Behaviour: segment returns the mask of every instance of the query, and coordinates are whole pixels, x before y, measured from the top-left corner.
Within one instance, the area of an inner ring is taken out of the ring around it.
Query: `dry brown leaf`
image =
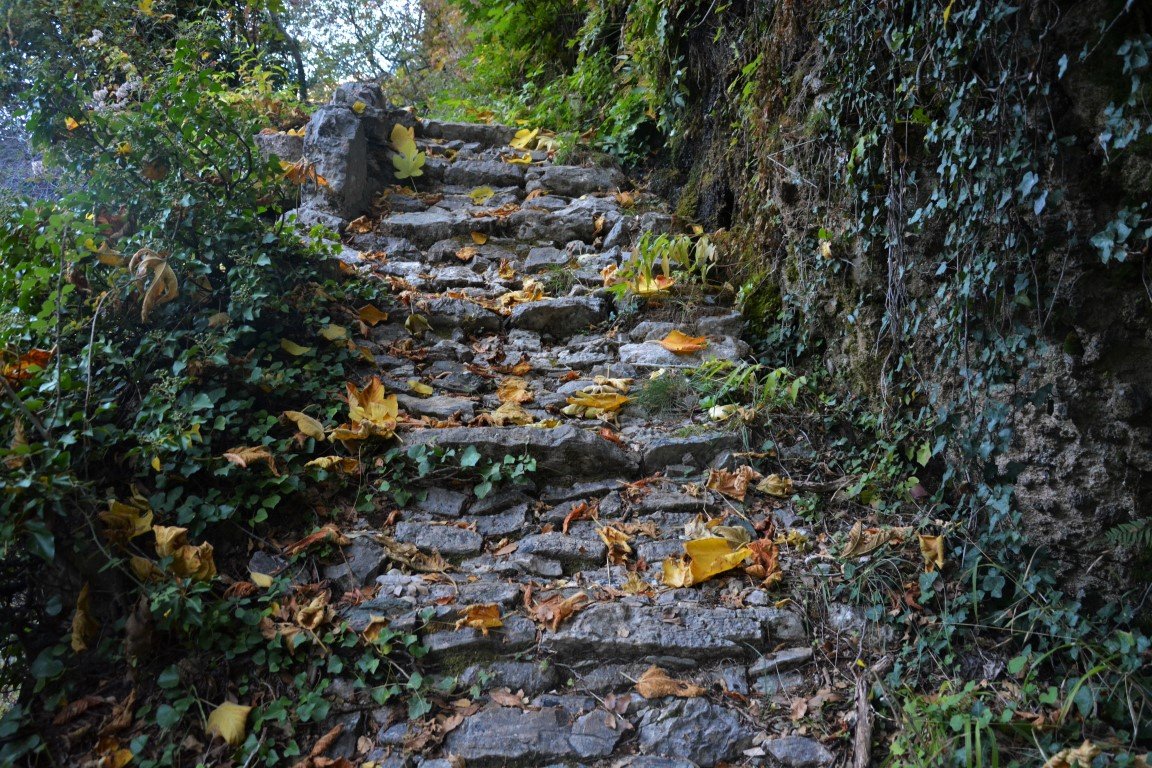
[[[513,376],[504,379],[497,388],[497,396],[501,403],[524,403],[531,402],[534,398],[534,394],[528,389],[529,385],[527,380],[517,376]]]
[[[329,593],[323,592],[311,599],[308,604],[296,611],[293,618],[297,625],[314,633],[331,620],[333,614],[329,602]]]
[[[589,598],[585,592],[579,592],[565,599],[561,594],[555,594],[538,602],[533,602],[531,595],[531,586],[524,591],[524,605],[532,619],[545,625],[555,632],[561,623],[588,604]]]
[[[53,719],[52,724],[57,726],[66,724],[93,708],[99,706],[107,705],[110,700],[94,695],[88,695],[71,702],[67,703]]]
[[[760,474],[749,465],[743,465],[734,472],[721,469],[714,469],[710,471],[706,487],[742,502],[746,496],[749,484],[754,481],[760,479]]]
[[[635,571],[630,571],[627,580],[620,587],[621,591],[629,594],[638,595],[652,595],[655,591],[650,583],[641,578]]]
[[[778,563],[779,551],[777,546],[771,539],[761,539],[748,544],[748,547],[756,561],[753,565],[747,567],[746,571],[754,577],[762,580],[762,586],[766,588],[774,586],[783,580],[783,573]]]
[[[335,525],[327,524],[321,528],[284,548],[284,554],[291,556],[308,549],[318,544],[325,543],[341,546],[345,546],[351,543],[350,539],[343,535]]]
[[[684,681],[671,678],[666,671],[657,666],[652,666],[637,680],[635,688],[638,693],[646,699],[650,699],[671,696],[686,698],[700,697],[704,695],[705,689],[700,686]]]
[[[597,529],[597,533],[608,549],[608,559],[610,563],[619,564],[625,562],[632,552],[629,536],[622,531],[612,526],[605,526]]]
[[[369,216],[363,215],[349,222],[346,226],[346,232],[353,234],[365,234],[371,232],[375,228],[375,224]]]
[[[503,404],[494,411],[482,414],[477,418],[475,423],[479,425],[486,424],[499,427],[514,426],[525,426],[533,423],[535,419],[520,404],[508,402]]]
[[[870,528],[865,529],[860,521],[856,521],[849,533],[849,539],[839,556],[844,559],[858,558],[869,554],[890,541],[897,543],[902,542],[911,532],[910,527],[888,529]]]
[[[565,517],[562,523],[562,533],[567,534],[570,526],[574,521],[585,519],[595,519],[598,509],[598,501],[586,502],[588,501],[582,501],[573,505]]]
[[[256,463],[265,463],[273,476],[280,476],[273,456],[266,446],[242,446],[231,449],[223,454],[223,458],[240,467],[246,469]]]
[[[147,248],[141,248],[131,258],[128,268],[138,282],[145,282],[151,275],[151,282],[145,291],[141,309],[141,322],[147,322],[153,310],[176,299],[179,295],[179,284],[174,272],[168,263],[167,257]]]
[[[367,304],[359,309],[357,315],[359,320],[368,326],[373,327],[382,322],[386,322],[389,318],[389,314],[378,309],[375,305]]]
[[[463,607],[459,611],[461,617],[457,620],[455,628],[469,627],[480,630],[483,635],[487,635],[489,629],[503,627],[500,611],[500,606],[496,604],[477,604]]]
[[[515,707],[523,709],[527,706],[526,698],[522,690],[516,693],[511,692],[509,688],[505,687],[491,690],[488,693],[489,698],[495,703],[504,707]]]
[[[1094,760],[1101,752],[1101,748],[1086,739],[1080,747],[1063,749],[1052,755],[1044,764],[1043,768],[1091,768]]]

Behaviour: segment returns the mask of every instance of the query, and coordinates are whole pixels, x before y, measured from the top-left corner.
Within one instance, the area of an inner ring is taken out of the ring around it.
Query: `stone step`
[[[417,127],[417,134],[421,137],[446,141],[476,142],[485,146],[506,146],[515,136],[517,128],[496,124],[485,124],[450,122],[434,120],[422,120]]]
[[[564,478],[586,480],[601,478],[634,477],[639,467],[638,456],[599,436],[569,423],[551,429],[527,427],[462,427],[415,430],[404,435],[404,443],[408,445],[437,445],[442,448],[460,451],[473,446],[485,460],[502,461],[505,456],[527,454],[537,461],[536,478],[545,482],[554,482]]]
[[[593,658],[625,660],[656,655],[693,659],[747,658],[757,656],[780,642],[804,640],[804,633],[798,617],[785,611],[769,608],[732,609],[703,607],[689,604],[678,610],[674,607],[633,605],[623,601],[593,605],[577,614],[554,633],[543,637],[542,647],[562,658]]]

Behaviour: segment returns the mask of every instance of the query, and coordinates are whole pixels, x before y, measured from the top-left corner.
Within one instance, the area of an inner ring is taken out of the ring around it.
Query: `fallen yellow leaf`
[[[793,491],[793,483],[791,479],[782,477],[776,474],[771,474],[758,483],[755,487],[757,491],[770,495],[780,497],[787,497],[792,495]]]
[[[335,324],[330,324],[319,330],[319,335],[327,340],[335,342],[336,341],[344,340],[348,338],[348,330],[343,326]]]
[[[700,583],[714,576],[740,566],[753,552],[747,547],[734,548],[729,540],[719,537],[708,537],[685,542],[684,547],[686,552],[691,559],[690,568],[693,583]]]
[[[567,404],[583,408],[597,409],[604,412],[616,412],[632,399],[625,395],[612,393],[594,394],[580,392],[568,397]]]
[[[416,379],[408,380],[408,386],[410,391],[420,396],[424,397],[432,395],[434,391],[433,387]]]
[[[109,510],[98,514],[107,527],[105,534],[110,541],[124,543],[131,539],[144,534],[150,531],[153,523],[153,512],[141,498],[134,503],[126,503],[114,500],[110,504]]]
[[[155,539],[155,550],[158,557],[169,557],[180,547],[187,545],[187,529],[183,527],[154,525],[152,529]]]
[[[666,557],[662,564],[662,583],[673,588],[690,587],[694,582],[692,577],[690,563],[684,555],[679,557]]]
[[[663,339],[659,341],[659,344],[669,351],[678,354],[692,354],[698,352],[707,347],[708,342],[705,336],[696,337],[687,335],[678,330],[673,330]]]
[[[482,205],[492,198],[495,193],[491,187],[487,186],[481,186],[471,191],[468,196],[475,205]]]
[[[659,275],[651,278],[638,277],[629,284],[629,290],[638,296],[643,297],[651,297],[665,295],[675,284],[675,279]]]
[[[530,402],[534,399],[534,395],[528,388],[528,381],[524,378],[512,376],[504,379],[498,387],[497,392],[498,399],[503,403],[525,403]]]
[[[305,347],[283,337],[280,342],[281,349],[295,356],[299,356],[310,353],[313,348],[309,347]]]
[[[514,137],[509,143],[513,148],[521,150],[529,149],[539,133],[540,129],[538,128],[532,130],[524,129],[518,130]]]
[[[482,420],[486,421],[493,426],[503,427],[508,426],[525,426],[531,424],[535,419],[518,403],[508,402],[503,404],[494,411],[482,415]]]
[[[214,709],[209,715],[206,728],[207,734],[219,736],[231,746],[236,747],[242,744],[245,738],[247,719],[252,707],[229,702],[225,702]]]
[[[294,423],[300,433],[319,441],[325,439],[325,433],[323,425],[318,421],[312,417],[304,413],[297,411],[285,411],[282,415],[284,418]]]
[[[209,581],[216,577],[217,572],[214,562],[214,550],[211,544],[203,543],[196,546],[186,545],[179,548],[172,554],[172,562],[171,569],[174,575],[181,578],[191,578],[201,581]]]
[[[347,440],[360,440],[372,436],[388,438],[394,435],[398,413],[398,405],[394,395],[385,396],[385,388],[378,377],[374,377],[362,390],[349,381],[346,385],[348,400],[350,424],[341,425],[333,435],[336,439]]]
[[[333,456],[324,456],[309,461],[304,465],[307,467],[316,467],[329,471],[338,471],[345,474],[357,474],[360,470],[360,463],[358,459],[349,457]]]

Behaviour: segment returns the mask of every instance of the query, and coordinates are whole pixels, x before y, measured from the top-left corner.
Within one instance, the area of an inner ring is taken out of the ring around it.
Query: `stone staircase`
[[[456,676],[458,713],[411,724],[400,707],[378,707],[359,689],[342,693],[344,731],[332,754],[385,766],[623,766],[653,768],[730,765],[825,766],[836,761],[828,746],[794,732],[787,702],[822,685],[801,613],[744,575],[721,576],[690,588],[670,589],[661,583],[661,561],[682,553],[684,527],[699,516],[763,516],[751,494],[747,506],[703,489],[708,469],[741,464],[742,435],[705,417],[659,419],[631,402],[618,413],[618,426],[559,414],[569,398],[602,376],[635,378],[634,392],[654,370],[698,366],[709,356],[739,361],[748,351],[739,314],[727,306],[656,307],[653,314],[623,312],[602,285],[601,269],[620,264],[640,231],[669,231],[673,220],[656,201],[637,193],[635,206],[622,208],[616,193],[629,183],[617,169],[554,164],[546,152],[533,152],[531,166],[507,163],[512,127],[421,121],[381,106],[378,92],[349,86],[313,120],[301,149],[331,184],[304,201],[299,220],[326,223],[344,232],[344,264],[381,285],[381,308],[394,296],[392,320],[372,328],[373,369],[412,419],[399,435],[403,444],[475,449],[488,460],[529,453],[538,463],[530,486],[502,487],[483,499],[451,487],[430,488],[385,528],[362,522],[341,562],[325,569],[334,591],[376,588],[373,597],[343,610],[342,619],[361,630],[374,616],[422,633],[429,650],[428,669]],[[391,121],[408,121],[428,159],[413,195],[396,190],[375,136],[386,135]],[[558,427],[469,425],[501,406],[491,368],[528,362],[526,412],[536,421],[559,420]],[[702,696],[645,698],[636,692],[636,682],[652,665],[703,689]],[[409,544],[452,563],[445,573],[421,574],[394,565],[383,539]],[[528,606],[557,596],[581,600],[583,607],[551,628],[533,621]],[[596,529],[608,523],[633,531],[628,563],[614,565]],[[674,328],[710,339],[703,353],[676,356],[654,342]],[[503,626],[488,630],[456,625],[465,605],[498,605]],[[564,292],[501,309],[500,297],[523,288],[527,277]],[[564,522],[580,503],[598,506],[598,518]],[[407,312],[425,318],[429,327],[413,336],[403,325]],[[481,185],[493,188],[492,198],[478,205],[468,194]],[[434,387],[430,397],[409,392],[414,378]],[[456,425],[436,428],[413,422],[419,418]],[[386,196],[372,212],[369,199]]]

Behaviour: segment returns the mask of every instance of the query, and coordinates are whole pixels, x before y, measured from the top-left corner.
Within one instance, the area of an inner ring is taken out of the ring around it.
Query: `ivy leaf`
[[[459,463],[461,467],[466,468],[473,467],[477,465],[481,458],[481,455],[474,445],[469,445],[463,452],[460,457]]]
[[[495,194],[494,190],[488,186],[481,186],[471,191],[468,196],[475,205],[482,205],[490,200]]]

